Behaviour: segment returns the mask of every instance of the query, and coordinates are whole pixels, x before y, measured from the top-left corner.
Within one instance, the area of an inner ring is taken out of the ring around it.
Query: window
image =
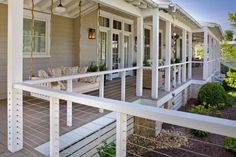
[[[150,38],[151,32],[149,29],[145,29],[144,34],[144,54],[145,52],[144,57],[145,60],[149,60],[150,58],[150,44],[151,36]]]
[[[51,16],[39,13],[35,13],[35,43],[33,53],[33,57],[49,57],[49,48],[50,44],[49,31],[50,17]],[[32,46],[32,23],[31,14],[30,16],[29,12],[25,12],[25,16],[23,22],[23,51],[24,57],[29,57],[31,56]]]
[[[124,31],[131,32],[132,31],[131,26],[130,24],[125,23],[124,26]]]
[[[109,18],[101,17],[99,19],[100,26],[101,26],[109,28],[109,20],[110,22]]]
[[[121,30],[122,28],[122,23],[119,21],[113,20],[113,28],[116,29]]]

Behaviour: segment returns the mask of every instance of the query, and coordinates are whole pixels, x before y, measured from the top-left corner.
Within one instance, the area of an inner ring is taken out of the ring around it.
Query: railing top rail
[[[22,83],[15,83],[14,88],[26,91],[35,93],[42,94],[55,98],[71,101],[77,103],[82,104],[93,107],[107,109],[105,110],[113,111],[144,118],[167,123],[180,126],[206,131],[226,136],[236,137],[236,121],[217,118],[189,113],[171,110],[164,109],[142,105],[134,103],[124,102],[116,100],[109,99],[92,96],[82,94],[63,91],[53,90],[55,89],[49,89],[33,85]]]
[[[130,67],[132,68],[128,68],[113,70],[103,71],[99,72],[95,72],[80,74],[70,75],[66,76],[54,77],[43,79],[34,80],[30,80],[24,81],[24,83],[29,84],[36,84],[45,83],[61,81],[75,79],[83,78],[87,77],[103,75],[115,73],[120,72],[124,72],[134,70],[140,69],[142,67]]]
[[[221,65],[222,63],[225,67],[226,66],[231,69],[236,70],[236,68],[234,68],[231,64],[221,61]]]

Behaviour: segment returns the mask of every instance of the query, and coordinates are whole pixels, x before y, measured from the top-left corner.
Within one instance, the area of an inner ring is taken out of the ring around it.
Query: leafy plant
[[[88,70],[88,72],[96,72],[100,69],[99,68],[96,64],[92,62],[89,67]]]
[[[236,72],[229,72],[228,71],[227,76],[224,80],[224,81],[228,87],[232,87],[230,88],[236,89]]]
[[[171,59],[171,64],[174,64],[175,63],[173,59]]]
[[[222,108],[222,105],[225,104],[226,104],[226,93],[224,89],[220,84],[216,83],[207,83],[201,87],[199,92],[198,95],[198,99],[200,102],[205,104],[205,108],[209,108],[209,106],[216,106]]]
[[[210,115],[211,114],[213,109],[211,108],[205,108],[206,104],[204,102],[202,105],[192,106],[190,110],[191,113],[193,113],[205,115]]]
[[[218,110],[215,112],[215,116],[218,117],[222,117],[222,113]]]
[[[103,146],[102,146],[96,150],[98,150],[98,152],[99,156],[102,157],[115,157],[116,155],[116,145],[114,143],[108,144],[105,142],[103,142]]]
[[[179,58],[176,58],[175,61],[176,65],[177,64],[181,62]]]
[[[143,65],[146,66],[151,66],[149,62],[147,62],[149,61],[145,59],[143,62]]]
[[[198,137],[204,137],[208,136],[208,132],[203,131],[194,129],[191,130],[194,135]]]
[[[230,150],[236,153],[236,138],[226,137],[224,141],[224,145],[225,149]]]
[[[98,68],[99,68],[99,71],[106,71],[107,70],[105,62],[104,64],[100,64]]]

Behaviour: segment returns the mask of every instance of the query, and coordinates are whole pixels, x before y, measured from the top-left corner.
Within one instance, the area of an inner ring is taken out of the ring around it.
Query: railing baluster
[[[126,155],[127,136],[127,114],[121,113],[117,113],[116,130],[116,157],[125,157]]]
[[[72,126],[72,102],[71,101],[67,101],[67,126]],[[67,81],[67,90],[68,92],[72,92],[72,87],[73,83],[72,85],[72,79],[68,80]]]
[[[99,97],[104,98],[104,75],[100,75],[99,78],[100,78],[99,85]],[[104,111],[104,110],[100,108],[99,111],[101,113],[105,112]]]
[[[126,71],[125,71],[121,73],[121,101],[125,101],[125,99],[126,95],[125,97],[126,93],[125,91],[126,89]]]
[[[51,97],[50,98],[50,156],[53,157],[59,157],[59,99]]]

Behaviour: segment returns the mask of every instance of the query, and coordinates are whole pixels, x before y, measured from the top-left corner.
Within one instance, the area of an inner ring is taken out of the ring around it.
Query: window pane
[[[34,53],[46,53],[46,22],[44,21],[35,20],[35,46]],[[23,36],[23,52],[26,53],[31,53],[32,44],[31,46],[32,38],[32,19],[24,19],[24,24],[23,29],[24,27]]]
[[[122,28],[121,24],[122,26],[122,23],[121,22],[114,20],[113,23],[113,28],[116,29],[121,30]]]
[[[100,26],[107,27],[109,27],[109,19],[104,17],[100,17],[99,20]]]
[[[131,29],[131,25],[130,24],[126,24],[125,22],[124,26],[124,30],[128,32],[129,32],[133,31]]]
[[[107,45],[107,33],[105,32],[100,32],[100,52],[99,56],[100,64],[102,64],[106,63],[106,59]]]

